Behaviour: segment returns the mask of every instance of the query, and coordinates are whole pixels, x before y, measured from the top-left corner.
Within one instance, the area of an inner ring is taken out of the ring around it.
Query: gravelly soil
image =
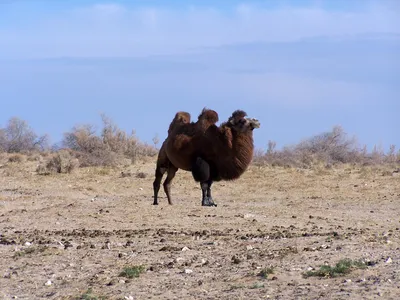
[[[152,188],[154,161],[124,168],[124,173],[131,172],[133,176],[121,176],[122,169],[82,168],[72,174],[44,176],[35,175],[35,162],[26,161],[22,163],[0,163],[0,299],[311,299],[400,299],[400,177],[398,173],[368,167],[306,170],[251,167],[237,182],[220,182],[213,185],[213,195],[218,207],[201,207],[199,187],[187,172],[179,171],[172,187],[174,205],[168,206],[164,193],[160,191],[160,205],[152,206]],[[368,266],[334,278],[304,277],[303,273],[324,264],[335,265],[340,259],[363,259]],[[138,277],[128,278],[119,275],[125,267],[144,265],[146,270]],[[273,273],[263,277],[258,274],[266,268],[272,268]],[[146,178],[135,177],[137,171],[147,174]]]

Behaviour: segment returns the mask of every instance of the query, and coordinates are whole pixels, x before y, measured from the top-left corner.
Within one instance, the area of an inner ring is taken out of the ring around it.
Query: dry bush
[[[16,117],[12,117],[8,122],[7,126],[4,128],[0,128],[0,151],[11,153],[27,153],[31,151],[39,150],[43,150],[48,148],[48,135],[38,136],[31,128],[27,123],[27,122]]]
[[[13,154],[8,157],[8,161],[11,162],[20,163],[25,161],[26,157],[24,155],[17,153],[18,154]]]
[[[147,174],[143,172],[138,172],[136,175],[137,178],[139,178],[143,179],[147,177]]]
[[[95,127],[91,125],[74,126],[71,131],[64,134],[64,138],[62,142],[63,146],[73,150],[75,155],[79,160],[82,166],[117,166],[122,164],[126,164],[126,160],[129,159],[131,163],[135,163],[137,159],[143,156],[153,156],[157,154],[157,150],[153,147],[139,141],[133,130],[130,135],[122,130],[104,115],[102,115],[103,127],[99,136],[97,135]]]
[[[79,166],[79,160],[71,155],[69,151],[65,150],[60,150],[44,162],[40,163],[36,170],[38,174],[43,175],[47,175],[57,173],[70,173]]]
[[[368,153],[366,147],[360,149],[357,145],[355,137],[349,139],[341,126],[335,126],[331,131],[322,133],[302,141],[295,145],[283,147],[283,150],[276,151],[276,143],[272,141],[268,141],[268,147],[266,151],[257,150],[254,155],[253,163],[257,165],[265,165],[289,167],[311,168],[316,165],[320,169],[323,164],[326,168],[330,168],[334,165],[347,163],[352,164],[370,165],[389,164],[395,165],[400,163],[400,152],[396,153],[395,145],[391,145],[389,152],[386,155],[381,148],[377,147],[370,153]]]

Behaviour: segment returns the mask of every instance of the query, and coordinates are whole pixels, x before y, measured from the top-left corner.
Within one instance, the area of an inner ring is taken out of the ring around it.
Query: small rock
[[[239,264],[241,261],[241,259],[234,255],[232,258],[232,262],[235,264]]]
[[[392,259],[389,257],[385,262],[389,264],[392,263]]]
[[[268,279],[271,280],[277,280],[278,278],[278,277],[271,274],[269,276],[268,274]]]
[[[25,242],[25,246],[31,246],[32,244],[33,243],[27,242]]]
[[[201,262],[202,265],[207,265],[209,263],[206,259],[202,259]]]
[[[138,189],[142,191],[143,189],[144,188],[140,188]]]
[[[189,269],[185,269],[184,273],[185,271],[185,274],[189,274],[193,273],[193,270]]]
[[[311,271],[315,269],[313,267],[309,267],[308,266],[307,271]]]
[[[120,278],[119,283],[124,284],[125,282],[125,280],[121,279]]]
[[[242,217],[246,219],[250,218],[254,218],[256,216],[253,214],[246,214]]]
[[[124,299],[129,300],[133,300],[135,299],[131,296],[125,296]]]
[[[351,283],[353,281],[350,279],[346,279],[345,282],[347,283]]]
[[[49,279],[45,284],[45,286],[51,286],[52,284],[52,283]]]
[[[184,258],[180,257],[177,257],[175,260],[175,262],[179,263],[180,262],[184,261]]]
[[[106,285],[111,286],[115,285],[118,281],[115,279],[113,279]]]
[[[181,251],[189,251],[190,249],[189,248],[185,246],[186,247],[183,247]]]
[[[247,245],[246,248],[248,250],[253,250],[254,249],[252,245]]]

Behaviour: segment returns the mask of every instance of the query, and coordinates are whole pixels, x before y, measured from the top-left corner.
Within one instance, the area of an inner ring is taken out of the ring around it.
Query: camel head
[[[247,114],[243,111],[241,110],[237,110],[233,112],[231,117],[229,118],[228,123],[232,128],[240,132],[245,132],[254,130],[256,128],[260,128],[260,123],[257,119],[253,118],[246,118]]]

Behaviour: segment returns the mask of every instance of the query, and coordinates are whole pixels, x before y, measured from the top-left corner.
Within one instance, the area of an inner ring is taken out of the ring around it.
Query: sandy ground
[[[152,206],[152,185],[155,162],[149,161],[122,169],[80,168],[75,173],[44,176],[35,174],[36,162],[10,163],[4,160],[0,164],[0,299],[400,299],[400,174],[378,169],[349,167],[327,170],[316,168],[312,170],[285,169],[253,166],[236,182],[220,182],[213,185],[213,195],[218,207],[201,207],[200,190],[188,172],[179,171],[172,185],[173,205],[168,205],[164,192],[160,191],[160,205]],[[326,264],[335,265],[340,259],[364,259],[369,266],[335,278],[303,277],[303,273]],[[126,267],[144,265],[144,271],[139,277],[127,278],[119,275]],[[258,274],[266,268],[271,268],[274,273],[263,277]],[[131,172],[132,176],[122,177],[120,171]],[[146,173],[147,178],[136,178],[138,172]]]

